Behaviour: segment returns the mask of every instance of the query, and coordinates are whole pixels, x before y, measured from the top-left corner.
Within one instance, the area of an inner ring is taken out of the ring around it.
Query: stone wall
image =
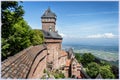
[[[81,74],[80,71],[80,65],[76,59],[74,57],[71,63],[71,75],[73,76],[74,75],[76,77],[80,77],[78,78],[82,77],[79,75]]]
[[[61,43],[47,43],[48,57],[48,62],[51,63],[52,61],[53,65],[53,69],[57,69],[59,67],[58,58],[60,54],[61,46],[60,47]]]
[[[30,71],[28,78],[36,78],[34,79],[38,78],[40,78],[44,75],[43,71],[44,73],[44,69],[46,69],[46,64],[47,54],[47,50],[43,50],[45,51],[42,51],[42,53],[36,57],[36,58]]]
[[[64,67],[66,64],[67,57],[68,55],[65,51],[61,50],[60,53],[58,60],[59,60],[59,68],[62,67]]]
[[[32,46],[22,51],[11,57],[10,57],[2,62],[1,77],[2,78],[7,79],[5,78],[17,79],[15,78],[19,79],[34,78],[39,78],[43,75],[43,71],[45,67],[46,69],[46,53],[47,55],[46,50],[47,48],[46,47],[42,45],[37,45],[39,46]]]
[[[55,23],[51,22],[52,23],[48,22],[49,23],[46,22],[44,23],[42,23],[42,30],[49,31],[50,25],[51,27],[53,32],[55,32]]]
[[[52,63],[53,66],[51,67],[54,69],[58,69],[59,68],[59,64],[58,59],[60,55],[61,48],[61,44],[62,40],[50,39],[45,39],[45,40],[47,47],[48,52],[48,56],[47,60],[48,58],[48,63]]]

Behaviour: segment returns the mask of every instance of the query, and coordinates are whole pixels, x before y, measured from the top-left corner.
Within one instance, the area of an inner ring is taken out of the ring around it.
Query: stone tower
[[[56,20],[56,16],[55,13],[53,13],[50,9],[49,7],[44,13],[41,18],[42,26],[42,31],[45,39],[45,43],[47,47],[48,53],[48,59],[47,60],[48,64],[52,65],[51,69],[52,68],[53,69],[57,69],[59,67],[58,60],[59,62],[58,58],[60,54],[62,41],[62,37],[58,34],[59,33],[55,31]]]
[[[44,13],[41,18],[42,25],[42,29],[46,31],[50,31],[55,32],[56,18],[55,12],[54,14],[50,9],[49,7]]]

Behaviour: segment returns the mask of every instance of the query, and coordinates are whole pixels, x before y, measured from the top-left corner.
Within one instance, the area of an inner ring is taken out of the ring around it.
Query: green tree
[[[1,27],[2,31],[2,38],[8,38],[8,36],[10,36],[12,31],[11,28],[12,30],[12,26],[20,20],[24,18],[22,17],[24,13],[24,9],[23,11],[22,6],[19,5],[18,2],[14,1],[2,1],[1,4],[1,11],[2,15],[1,13],[2,23],[2,29]]]
[[[81,59],[82,64],[86,67],[88,63],[93,62],[95,58],[94,55],[93,55],[90,53],[84,53],[82,56],[82,61]]]
[[[24,49],[25,48],[29,47],[29,46],[33,44],[31,43],[30,38],[31,38],[30,35],[32,32],[32,31],[29,26],[28,24],[27,26],[27,24],[23,19],[19,21],[12,26],[11,32],[9,36],[7,37],[9,38],[2,38],[2,60],[3,60],[9,56],[11,56],[20,51]]]
[[[14,1],[2,1],[1,4],[1,11],[2,25],[2,29],[1,27],[2,33],[1,32],[2,36],[2,41],[1,39],[2,43],[2,60],[4,60],[7,56],[11,54],[10,50],[12,49],[10,49],[12,44],[11,45],[10,39],[14,38],[13,37],[14,30],[13,32],[12,28],[13,30],[13,25],[15,24],[22,19],[24,18],[22,17],[24,13],[24,9],[23,11],[22,6],[18,5],[18,2]]]
[[[106,66],[107,65],[111,66],[111,64],[106,61],[100,60],[100,65],[102,66]]]
[[[80,54],[81,53],[75,53],[75,57],[80,64],[82,58]]]
[[[43,33],[39,30],[33,30],[32,38],[31,41],[33,45],[38,45],[43,43],[44,42],[44,38]]]
[[[92,78],[96,78],[97,74],[98,76],[100,66],[96,63],[94,62],[92,62],[88,64],[87,69],[88,70],[86,70],[88,75]]]
[[[32,45],[30,41],[31,28],[29,26],[23,19],[21,20],[15,24],[14,24],[12,28],[13,33],[10,37],[9,35],[9,42],[11,45],[10,49],[12,49],[9,51],[13,51],[10,53],[15,53],[21,50],[30,46],[31,45]]]
[[[2,60],[6,59],[7,57],[12,56],[18,52],[32,45],[37,45],[42,44],[44,40],[42,32],[37,30],[32,30],[31,28],[23,18],[24,10],[23,11],[22,6],[18,5],[18,2],[14,1],[2,1],[2,6],[1,4],[2,10],[1,8],[2,14]]]
[[[106,65],[108,66],[101,66],[100,69],[100,73],[103,78],[107,79],[111,79],[115,78],[115,77],[111,70],[110,66]]]

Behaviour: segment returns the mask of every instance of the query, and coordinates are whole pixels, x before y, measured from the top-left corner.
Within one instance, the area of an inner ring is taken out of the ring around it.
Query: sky
[[[118,2],[116,1],[107,1],[99,2],[101,1],[92,2],[94,1],[89,2],[85,1],[86,2],[80,1],[61,1],[55,2],[51,1],[47,2],[43,1],[42,2],[38,1],[22,1],[24,2],[19,4],[22,5],[24,10],[25,10],[24,18],[27,22],[32,28],[33,29],[42,29],[41,21],[41,17],[45,11],[49,6],[51,10],[51,11],[55,13],[57,15],[56,28],[56,29],[58,32],[63,38],[63,44],[80,44],[85,45],[83,44],[96,45],[118,45],[118,18],[119,20],[118,13]]]

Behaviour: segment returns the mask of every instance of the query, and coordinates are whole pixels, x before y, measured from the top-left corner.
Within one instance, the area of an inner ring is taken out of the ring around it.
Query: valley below
[[[80,53],[81,55],[85,53],[91,53],[92,54],[99,59],[104,60],[108,62],[113,65],[117,66],[118,68],[119,64],[119,54],[118,47],[116,46],[98,46],[84,45],[64,45],[63,47],[66,51],[68,48],[72,48],[75,54],[76,53]]]

